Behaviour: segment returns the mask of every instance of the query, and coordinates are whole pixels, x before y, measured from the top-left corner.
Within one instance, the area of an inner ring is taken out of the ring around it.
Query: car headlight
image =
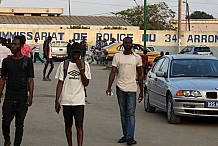
[[[193,90],[180,90],[176,92],[176,96],[180,96],[189,97],[201,97],[201,93],[199,91]]]

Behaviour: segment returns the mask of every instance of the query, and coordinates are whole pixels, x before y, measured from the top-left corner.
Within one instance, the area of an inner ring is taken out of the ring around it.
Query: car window
[[[189,46],[189,48],[188,46],[186,52],[191,52],[193,47]]]
[[[160,68],[164,60],[164,58],[161,59],[157,62],[152,70],[152,72],[157,73],[155,72],[159,71]]]
[[[144,48],[139,45],[135,44],[136,45],[133,45],[134,52],[139,52],[143,51]]]
[[[188,47],[186,47],[182,49],[181,52],[186,52]]]
[[[170,58],[166,58],[163,62],[159,70],[160,71],[167,73],[170,60],[168,59]]]
[[[172,63],[171,67],[171,71],[170,75],[173,77],[211,77],[218,77],[218,60],[214,60],[210,59],[211,60],[201,59],[203,60],[197,59],[183,59],[179,60],[173,60]]]
[[[62,41],[55,41],[51,43],[51,46],[54,47],[67,47],[68,42]]]
[[[194,51],[197,52],[210,52],[210,48],[208,47],[195,47]]]
[[[123,45],[121,45],[117,47],[117,50],[120,51],[124,51],[124,49]]]
[[[148,50],[154,52],[155,50],[156,49],[152,46],[148,46],[147,49]]]

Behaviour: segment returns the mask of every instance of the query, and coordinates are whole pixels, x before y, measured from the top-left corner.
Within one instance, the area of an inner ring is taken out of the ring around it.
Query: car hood
[[[202,77],[200,78],[183,78],[171,79],[171,83],[175,85],[181,89],[185,89],[184,90],[189,89],[198,90],[196,89],[201,90],[215,90],[217,88],[218,90],[218,78],[206,78],[208,77],[202,78]]]

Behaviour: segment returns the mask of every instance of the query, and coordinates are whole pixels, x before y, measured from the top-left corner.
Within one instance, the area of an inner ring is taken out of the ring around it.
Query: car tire
[[[171,124],[176,124],[180,123],[181,119],[181,117],[174,114],[173,104],[172,95],[170,95],[168,96],[167,107],[167,115],[168,123]]]
[[[146,112],[151,112],[149,113],[155,112],[155,110],[156,108],[150,105],[149,98],[148,90],[146,88],[144,91],[144,108]]]
[[[90,64],[93,62],[93,57],[91,55],[87,54],[84,56],[84,60]]]

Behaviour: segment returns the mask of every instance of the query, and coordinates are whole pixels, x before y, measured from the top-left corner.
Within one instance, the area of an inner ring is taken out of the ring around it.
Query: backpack
[[[64,74],[64,78],[63,81],[64,81],[67,75],[67,72],[70,60],[69,59],[65,59],[67,60],[64,60],[63,69]],[[87,97],[87,94],[85,86],[84,87],[85,97]],[[85,64],[83,61],[83,66],[86,66],[85,65]],[[85,68],[86,67],[84,67],[84,68]]]

